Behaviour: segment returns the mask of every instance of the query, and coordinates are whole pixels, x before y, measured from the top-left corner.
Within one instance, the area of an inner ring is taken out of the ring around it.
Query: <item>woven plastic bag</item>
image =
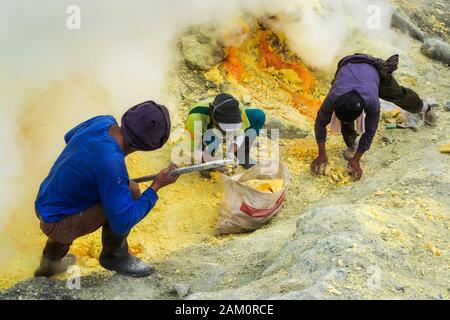
[[[260,163],[243,173],[230,177],[224,175],[222,177],[224,185],[224,196],[220,208],[220,218],[216,230],[216,236],[234,233],[241,233],[253,231],[259,228],[270,221],[273,216],[280,210],[285,200],[285,194],[290,175],[285,165],[279,161],[275,162]],[[283,179],[283,185],[281,189],[274,193],[262,192],[242,183],[253,179]]]

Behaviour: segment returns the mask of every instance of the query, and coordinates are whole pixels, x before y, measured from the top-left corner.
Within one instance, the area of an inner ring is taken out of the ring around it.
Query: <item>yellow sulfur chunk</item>
[[[432,255],[438,256],[438,257],[442,255],[440,250],[433,244],[429,242],[426,242],[424,245],[425,248],[432,253],[434,254]]]
[[[440,146],[440,152],[445,153],[450,153],[450,142],[443,144]]]
[[[258,191],[262,192],[271,193],[275,193],[279,191],[283,188],[283,180],[281,179],[265,180],[254,179],[256,180],[249,180],[242,183]]]

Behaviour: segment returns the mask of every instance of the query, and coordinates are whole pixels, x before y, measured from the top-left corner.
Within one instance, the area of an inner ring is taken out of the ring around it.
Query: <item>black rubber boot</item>
[[[69,266],[73,265],[76,261],[76,257],[70,254],[66,255],[70,247],[70,244],[65,244],[59,243],[49,239],[46,244],[43,253],[41,260],[40,265],[33,275],[36,277],[50,277],[54,275],[66,272]]]
[[[123,236],[118,235],[113,232],[109,225],[104,225],[102,231],[102,244],[103,246],[99,261],[101,266],[108,270],[115,271],[120,274],[135,277],[145,277],[150,275],[154,272],[154,268],[150,265],[145,263],[138,258],[130,254],[128,250],[127,235]]]

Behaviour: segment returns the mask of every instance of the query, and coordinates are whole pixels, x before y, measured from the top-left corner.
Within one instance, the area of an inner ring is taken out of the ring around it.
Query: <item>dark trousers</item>
[[[379,97],[398,106],[402,109],[411,113],[419,113],[423,106],[423,100],[412,89],[401,86],[398,83],[392,75],[381,77],[380,81],[379,92]]]
[[[416,113],[420,112],[423,106],[423,100],[412,89],[401,86],[398,83],[392,75],[388,75],[380,78],[379,93],[380,98],[396,105],[402,109],[411,113]],[[354,123],[342,123],[341,132],[347,147],[354,147],[354,142],[357,136],[355,129]]]
[[[65,244],[70,246],[73,241],[78,238],[91,233],[97,230],[107,222],[107,219],[102,206],[98,204],[78,214],[70,215],[55,223],[49,223],[40,218],[40,227],[42,231],[47,237],[55,242]]]

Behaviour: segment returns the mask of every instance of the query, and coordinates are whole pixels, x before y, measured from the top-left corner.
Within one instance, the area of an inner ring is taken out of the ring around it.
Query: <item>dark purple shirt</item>
[[[347,63],[338,72],[331,88],[321,107],[318,112],[315,124],[315,134],[317,143],[325,142],[327,133],[326,127],[330,122],[335,108],[334,103],[337,97],[352,90],[357,90],[364,100],[365,104],[364,110],[365,114],[365,132],[361,137],[359,142],[358,151],[362,153],[369,150],[378,126],[380,114],[379,86],[380,80],[378,71],[370,65],[365,63]],[[343,61],[357,57],[362,55],[347,56]]]

